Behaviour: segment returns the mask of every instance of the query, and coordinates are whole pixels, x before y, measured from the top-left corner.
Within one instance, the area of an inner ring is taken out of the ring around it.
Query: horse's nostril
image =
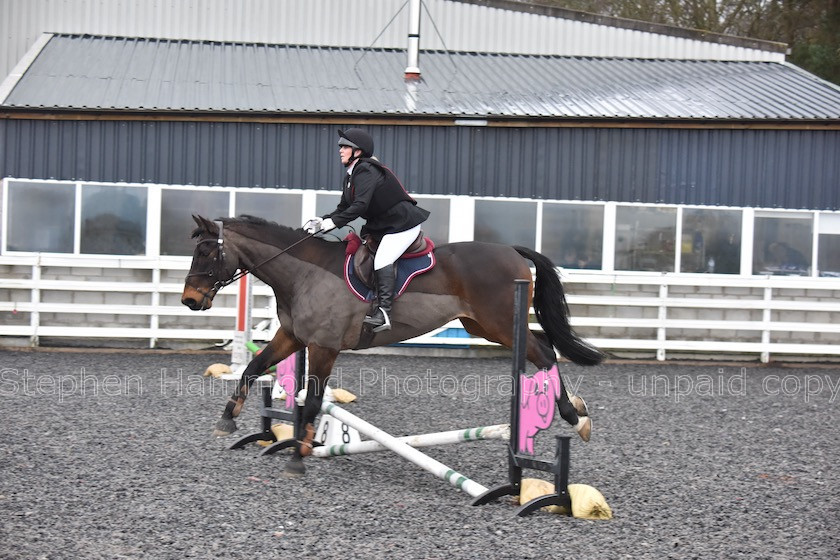
[[[197,306],[197,303],[195,299],[191,298],[184,298],[181,300],[183,304],[194,310]]]

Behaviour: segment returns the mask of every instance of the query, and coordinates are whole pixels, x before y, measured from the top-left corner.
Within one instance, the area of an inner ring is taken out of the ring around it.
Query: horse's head
[[[227,285],[233,277],[239,265],[235,255],[228,254],[225,249],[223,225],[221,221],[215,222],[202,217],[192,215],[198,227],[193,231],[192,235],[197,241],[190,269],[185,279],[185,284],[181,301],[193,311],[206,310],[212,306],[212,301],[219,289]]]

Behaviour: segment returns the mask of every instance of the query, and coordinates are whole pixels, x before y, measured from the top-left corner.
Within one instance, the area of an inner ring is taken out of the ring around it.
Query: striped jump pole
[[[231,369],[235,372],[241,374],[245,367],[251,360],[250,348],[247,345],[251,338],[252,287],[253,283],[252,276],[248,274],[239,279],[238,284],[236,326],[233,337],[232,345],[231,364]]]
[[[404,458],[436,476],[445,480],[457,488],[476,498],[489,490],[482,485],[453,470],[395,437],[363,420],[332,403],[324,402],[321,407],[321,411],[333,417],[379,443]]]
[[[505,424],[441,432],[398,437],[397,440],[414,448],[453,444],[457,443],[484,440],[496,440],[501,439],[508,440],[510,436],[510,424]],[[316,447],[311,454],[316,457],[328,457],[386,451],[387,447],[375,440],[370,440],[354,443]]]

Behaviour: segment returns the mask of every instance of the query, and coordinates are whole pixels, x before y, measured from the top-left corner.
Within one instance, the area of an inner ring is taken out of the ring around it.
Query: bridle
[[[224,269],[224,246],[223,223],[218,221],[219,231],[218,236],[215,240],[211,238],[199,240],[197,245],[209,242],[217,243],[216,253],[213,257],[213,263],[210,269],[202,272],[188,273],[185,278],[185,283],[189,285],[189,278],[196,276],[205,276],[216,279],[209,291],[205,292],[194,286],[190,286],[202,296],[201,305],[202,309],[206,300],[212,300],[220,289],[235,281],[233,278],[227,281],[221,279],[221,274]]]
[[[185,278],[186,284],[191,276],[206,276],[215,279],[213,286],[206,292],[194,286],[190,286],[202,296],[201,306],[207,300],[212,300],[220,289],[234,283],[241,278],[257,269],[301,243],[313,237],[317,232],[309,234],[305,237],[293,243],[249,269],[241,269],[226,280],[221,279],[224,268],[225,255],[224,248],[224,227],[222,221],[215,221],[218,226],[218,235],[216,239],[209,238],[198,241],[197,245],[208,242],[216,243],[217,249],[210,269],[202,272],[188,273]]]

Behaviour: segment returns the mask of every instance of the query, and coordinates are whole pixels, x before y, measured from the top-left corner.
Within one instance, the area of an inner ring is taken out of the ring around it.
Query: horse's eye
[[[205,257],[210,255],[212,251],[213,247],[210,243],[202,242],[198,242],[198,254]]]

